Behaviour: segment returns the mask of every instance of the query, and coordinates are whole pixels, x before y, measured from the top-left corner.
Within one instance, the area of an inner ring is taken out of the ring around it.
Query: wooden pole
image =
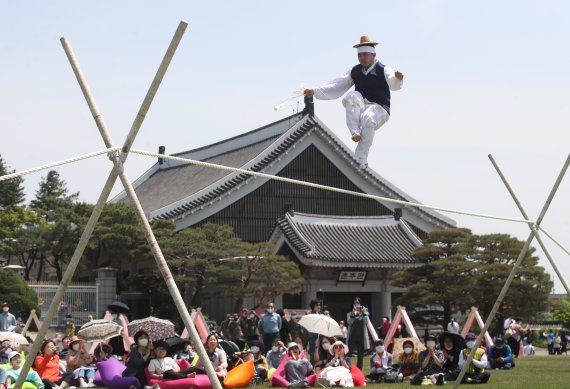
[[[530,233],[512,269],[489,315],[474,346],[464,364],[452,388],[456,389],[461,382],[477,350],[484,335],[488,330],[494,319],[495,315],[505,296],[520,266],[526,254],[535,235],[535,229],[530,231]],[[547,211],[570,164],[570,155],[569,155],[563,166],[551,191],[542,209],[540,214],[535,223],[535,225],[540,225]]]
[[[222,389],[221,385],[203,344],[200,338],[178,288],[149,223],[132,184],[125,170],[120,153],[111,153],[110,158],[114,165],[115,171],[118,172],[119,178],[132,205],[158,267],[162,275],[179,313],[185,325],[188,329],[195,348],[203,364],[214,389]],[[78,82],[80,85],[89,107],[105,145],[112,147],[113,143],[110,133],[95,101],[77,60],[67,40],[61,40]],[[128,137],[125,143],[130,142]]]
[[[37,335],[36,339],[40,340],[33,343],[32,348],[25,362],[20,375],[15,384],[16,388],[20,389],[24,382],[28,372],[38,352],[42,342],[46,335],[50,325],[54,318],[60,303],[71,281],[85,249],[93,232],[97,222],[107,201],[118,176],[116,169],[113,169],[110,173],[89,219],[64,274],[61,282]],[[143,120],[163,78],[167,68],[178,45],[184,33],[187,23],[183,21],[181,21],[154,79],[128,135],[127,140],[131,138],[131,142],[125,142],[125,146],[130,147],[142,124]]]
[[[568,295],[570,295],[570,289],[564,277],[560,271],[558,267],[556,262],[546,247],[541,237],[539,232],[533,224],[529,223],[528,225],[530,229],[534,231],[535,237],[558,277],[565,289]],[[527,214],[506,178],[492,155],[488,155],[489,158],[507,189],[520,211],[524,218],[528,219]]]

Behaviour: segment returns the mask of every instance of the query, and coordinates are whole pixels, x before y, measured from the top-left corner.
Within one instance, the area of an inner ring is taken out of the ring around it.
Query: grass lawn
[[[510,389],[552,389],[570,389],[570,356],[564,355],[557,355],[555,356],[538,356],[526,357],[517,359],[515,368],[511,370],[490,370],[491,377],[488,383],[479,387]],[[367,388],[374,389],[387,388],[388,385],[393,386],[413,387],[408,382],[401,384],[368,384]],[[453,383],[448,382],[444,387],[451,387]],[[364,371],[366,375],[369,369],[365,366]],[[467,385],[462,385],[462,387],[467,387]]]
[[[516,366],[513,370],[490,370],[491,376],[489,383],[474,387],[508,389],[570,389],[570,356],[566,355],[558,355],[556,356],[536,356],[521,358],[517,359]],[[386,389],[392,387],[395,389],[401,387],[414,387],[407,381],[403,383],[381,384],[367,384],[367,389]],[[369,367],[365,364],[364,369],[364,373],[368,375]],[[450,388],[454,382],[448,382],[444,387]],[[268,383],[256,388],[270,387]],[[470,385],[462,385],[462,387],[473,387]],[[353,358],[353,364],[356,364],[356,358]],[[365,357],[365,363],[369,360]]]

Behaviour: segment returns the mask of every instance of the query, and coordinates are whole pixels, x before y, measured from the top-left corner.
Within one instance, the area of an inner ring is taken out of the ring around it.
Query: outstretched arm
[[[323,100],[331,100],[336,99],[340,97],[355,84],[350,76],[350,70],[341,76],[331,81],[325,85],[317,88],[310,88],[304,90],[304,96],[313,96],[318,99]]]

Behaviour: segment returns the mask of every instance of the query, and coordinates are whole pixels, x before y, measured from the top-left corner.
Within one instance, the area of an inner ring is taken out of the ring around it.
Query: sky
[[[303,101],[294,101],[277,112],[272,108],[298,88],[323,85],[358,63],[353,45],[365,34],[379,42],[376,53],[381,62],[405,73],[404,88],[392,94],[391,120],[378,131],[370,154],[369,167],[424,204],[518,218],[520,213],[489,161],[489,153],[495,157],[531,219],[536,219],[570,151],[570,135],[566,103],[570,100],[568,1],[417,0],[367,2],[365,10],[345,1],[111,1],[52,1],[0,2],[0,154],[12,169],[22,170],[105,148],[58,39],[68,37],[116,145],[122,144],[180,20],[187,21],[189,25],[133,147],[153,151],[163,144],[169,154],[204,146],[274,122],[303,108]],[[80,192],[80,200],[95,203],[112,166],[104,156],[57,168],[71,192]],[[564,179],[541,225],[570,251],[570,195],[570,175]],[[525,241],[530,231],[524,224],[446,214],[475,233],[507,233]],[[350,148],[354,147],[345,124],[341,100],[315,102],[316,115]],[[132,155],[126,163],[127,174],[134,180],[150,167],[155,159]],[[570,278],[570,257],[545,237],[546,245],[565,277]],[[32,200],[45,171],[25,176],[27,201]],[[541,265],[554,274],[540,247],[534,242]],[[555,292],[563,293],[563,286],[554,275]],[[123,189],[118,182],[112,194]]]

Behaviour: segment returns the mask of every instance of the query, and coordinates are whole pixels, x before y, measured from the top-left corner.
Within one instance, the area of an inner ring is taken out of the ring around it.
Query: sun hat
[[[76,336],[72,336],[70,339],[69,348],[72,348],[73,344],[79,342],[83,341],[82,340]]]
[[[287,350],[289,350],[295,347],[300,348],[298,344],[294,342],[289,342],[287,346]]]
[[[11,361],[15,356],[19,356],[20,354],[19,352],[15,351],[11,351],[8,355],[8,360]]]
[[[329,350],[328,350],[331,355],[334,355],[334,347],[339,345],[343,346],[343,347],[345,354],[348,354],[349,350],[347,345],[346,345],[341,341],[336,341],[330,346]]]

